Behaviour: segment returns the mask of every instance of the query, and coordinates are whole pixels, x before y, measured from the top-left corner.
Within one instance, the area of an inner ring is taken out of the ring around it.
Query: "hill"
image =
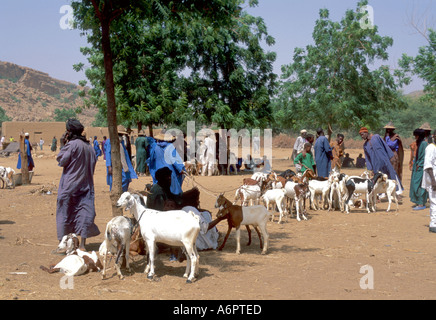
[[[26,121],[39,122],[54,121],[55,109],[75,109],[83,105],[82,99],[78,93],[82,88],[71,83],[53,78],[46,73],[11,63],[0,61],[0,106],[12,121]],[[76,117],[86,126],[90,126],[98,110],[96,109],[85,109]]]

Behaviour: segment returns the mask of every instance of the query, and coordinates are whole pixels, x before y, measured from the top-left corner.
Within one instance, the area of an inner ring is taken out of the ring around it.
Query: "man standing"
[[[51,149],[52,152],[56,152],[57,148],[57,140],[55,135],[52,140]]]
[[[98,227],[94,222],[96,214],[94,199],[95,201],[94,182],[93,178],[96,162],[96,156],[94,151],[86,139],[82,134],[84,127],[77,119],[69,119],[66,124],[66,129],[64,145],[57,157],[58,165],[64,168],[59,184],[57,200],[56,220],[57,230],[57,237],[59,242],[65,234],[75,233],[81,237],[81,241],[80,248],[84,250],[87,238],[96,236],[100,234]]]
[[[314,148],[315,154],[315,159],[317,174],[319,177],[323,177],[328,178],[331,167],[331,161],[333,157],[332,150],[328,141],[324,134],[323,129],[319,128],[317,130],[317,137]]]
[[[25,150],[23,150],[26,152],[28,161],[27,166],[28,164],[28,171],[32,171],[35,166],[34,163],[31,152],[32,151],[32,147],[29,141],[29,133],[25,133],[25,138],[24,142],[25,142],[24,146]],[[20,151],[18,158],[17,169],[21,169],[21,154],[23,151]]]
[[[300,136],[298,136],[294,144],[292,158],[291,160],[294,161],[298,154],[299,154],[303,151],[305,142],[309,142],[306,139],[307,131],[303,129],[303,130],[300,131]]]
[[[404,154],[403,145],[401,140],[398,134],[393,131],[396,129],[392,122],[390,122],[383,128],[386,130],[384,139],[386,143],[392,151],[394,155],[390,160],[400,180],[402,181],[402,171],[404,158]]]
[[[344,154],[345,147],[344,146],[344,135],[339,133],[335,141],[331,142],[330,146],[332,150],[332,152],[333,158],[331,162],[331,166],[332,170],[340,171],[340,170],[342,166],[342,161]]]
[[[397,194],[401,194],[403,190],[402,184],[391,163],[390,160],[394,155],[392,151],[388,146],[384,140],[377,134],[373,135],[369,133],[368,128],[362,127],[359,132],[360,135],[365,142],[363,146],[364,150],[367,168],[370,171],[374,174],[380,171],[388,175],[388,179],[392,179],[397,181]]]
[[[148,144],[147,139],[143,130],[142,129],[139,133],[138,131],[138,137],[135,141],[136,153],[136,171],[138,175],[145,175],[147,170],[147,148]]]
[[[430,205],[430,220],[429,231],[436,233],[436,175],[436,144],[434,143],[429,144],[425,151],[424,170],[424,175],[422,181],[422,187],[427,189],[429,195]],[[433,134],[433,142],[436,141],[436,129]]]
[[[97,139],[97,136],[94,136],[93,145],[94,150],[96,154],[98,160],[98,157],[102,155],[102,152],[99,146],[99,143]]]
[[[431,128],[428,122],[427,122],[420,126],[422,127],[418,128],[421,129],[425,130],[425,133],[426,141],[430,144],[434,142],[434,138],[433,140],[431,133]]]
[[[120,142],[120,153],[122,168],[122,191],[124,192],[128,191],[128,188],[131,181],[138,178],[135,171],[133,167],[124,141],[122,137],[124,135],[128,135],[127,131],[120,131],[119,129],[118,133]],[[107,173],[107,184],[109,185],[111,191],[113,178],[112,173],[111,148],[111,144],[110,139],[107,139],[105,145],[105,150]]]
[[[211,135],[209,132],[204,140],[204,144],[206,148],[204,162],[202,170],[202,176],[205,176],[207,170],[208,176],[212,176],[213,174],[216,162],[216,141],[211,138],[212,133]]]

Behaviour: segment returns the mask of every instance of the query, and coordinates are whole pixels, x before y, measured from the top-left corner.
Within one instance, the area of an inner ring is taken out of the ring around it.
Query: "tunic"
[[[136,171],[139,173],[144,173],[146,172],[147,164],[147,144],[148,146],[147,138],[143,136],[139,136],[136,140],[135,142],[136,152]]]
[[[316,141],[314,146],[315,152],[315,158],[317,173],[318,177],[328,177],[331,169],[331,162],[332,152],[328,139],[324,136],[319,136]]]
[[[417,154],[417,158],[414,159],[412,174],[409,195],[412,202],[422,206],[426,204],[428,197],[428,193],[426,189],[421,187],[424,171],[425,150],[428,144],[425,140],[420,145]]]
[[[28,139],[26,139],[24,140],[25,144],[25,149],[27,150],[28,166],[28,171],[32,171],[35,166],[34,163],[31,153],[32,148]],[[17,169],[21,169],[21,151],[18,156]]]
[[[100,231],[94,221],[96,215],[94,201],[95,197],[93,176],[96,163],[96,156],[93,148],[82,140],[76,139],[69,142],[62,148],[57,157],[58,165],[64,168],[59,184],[57,200],[56,222],[57,226],[57,236],[60,241],[64,235],[71,233],[75,233],[79,235],[83,238],[87,238],[99,235]]]
[[[342,159],[344,155],[345,147],[343,142],[340,144],[337,143],[337,141],[335,141],[330,144],[332,151],[333,159],[331,162],[331,168],[333,169],[337,167],[339,169],[341,169],[342,165]]]
[[[96,140],[94,140],[93,143],[94,148],[97,158],[102,155],[102,152],[99,146],[99,142]]]
[[[51,146],[51,151],[55,152],[57,149],[57,139],[55,138],[53,138]]]
[[[120,139],[120,153],[122,165],[122,191],[124,192],[128,191],[129,184],[133,179],[137,179],[138,177],[133,167],[126,148],[122,139]],[[105,143],[105,152],[107,172],[107,185],[109,185],[111,191],[113,179],[113,175],[109,173],[108,167],[112,167],[111,154],[111,146],[110,139],[107,139]]]
[[[301,153],[297,155],[297,156],[294,160],[294,164],[296,165],[300,163],[302,164],[300,172],[303,173],[308,169],[314,171],[314,170],[313,166],[315,165],[312,154],[310,153],[306,153],[306,155],[304,158],[303,153]]]
[[[365,142],[363,147],[365,154],[367,169],[371,170],[375,173],[380,171],[388,175],[389,179],[397,180],[397,181],[401,187],[397,186],[397,190],[403,190],[401,183],[401,181],[397,175],[390,161],[394,154],[381,137],[377,133],[371,137],[371,139]]]
[[[431,178],[428,172],[425,171],[427,169],[432,168],[436,179],[436,144],[432,143],[427,146],[425,151],[424,174],[422,181],[422,188],[426,189],[429,193],[430,207],[430,223],[429,228],[436,228],[436,191],[432,190]]]

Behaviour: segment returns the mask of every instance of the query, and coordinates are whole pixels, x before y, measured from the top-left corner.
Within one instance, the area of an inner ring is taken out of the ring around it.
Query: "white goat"
[[[95,251],[93,250],[91,254],[79,249],[77,249],[72,253],[68,255],[64,258],[58,263],[47,268],[43,266],[40,266],[41,269],[49,273],[61,272],[68,276],[78,276],[83,274],[89,271],[100,271],[101,267],[101,264]]]
[[[196,240],[200,231],[199,217],[192,212],[186,212],[182,210],[172,210],[163,212],[146,208],[139,203],[129,192],[124,192],[117,202],[117,206],[131,211],[139,224],[142,236],[146,244],[149,255],[149,262],[143,273],[148,273],[147,278],[152,279],[155,274],[155,268],[154,264],[156,252],[156,243],[158,242],[173,246],[183,247],[186,251],[187,265],[184,277],[187,277],[187,283],[194,281],[198,268],[199,257],[196,247]]]
[[[284,200],[286,196],[286,191],[283,187],[282,189],[275,189],[267,190],[262,197],[262,198],[267,209],[269,210],[269,204],[274,202],[278,209],[280,214],[278,222],[280,224],[282,220],[283,217],[287,217],[286,214],[286,210]],[[271,221],[275,220],[274,219],[274,212],[271,217]],[[273,213],[275,209],[276,208],[273,208]]]
[[[347,190],[348,197],[345,203],[345,210],[348,215],[349,211],[349,202],[352,197],[354,193],[365,195],[366,201],[366,209],[369,214],[371,210],[375,212],[374,202],[371,201],[373,196],[373,192],[375,184],[382,178],[382,173],[378,172],[380,173],[375,174],[374,178],[372,180],[358,177],[349,177],[345,183]]]
[[[261,196],[261,187],[258,185],[242,185],[236,190],[233,204],[237,204],[235,203],[239,200],[241,200],[241,205],[243,206],[247,206],[248,204],[249,199],[251,203],[251,205],[254,201],[257,205]]]
[[[77,235],[73,233],[69,233],[71,234],[65,235],[63,236],[56,250],[54,251],[59,252],[57,253],[63,252],[67,255],[75,254],[76,251],[79,247],[79,239]]]
[[[391,205],[393,199],[396,205],[396,211],[398,211],[398,201],[397,197],[396,192],[397,181],[392,179],[388,179],[388,176],[386,174],[382,174],[382,178],[377,180],[374,186],[374,189],[372,193],[373,196],[372,199],[374,206],[376,206],[376,198],[377,194],[384,193],[387,195],[388,201],[388,207],[386,211],[389,212]]]
[[[309,188],[311,195],[310,194],[311,204],[311,208],[314,210],[319,210],[318,201],[314,198],[318,195],[321,195],[321,203],[324,208],[324,204],[328,201],[328,197],[330,190],[332,182],[329,180],[320,181],[318,180],[310,180],[309,183]]]
[[[111,219],[107,224],[105,232],[105,238],[99,249],[99,253],[103,258],[103,266],[102,279],[105,279],[108,254],[116,255],[115,265],[119,279],[125,279],[120,270],[122,262],[121,258],[125,251],[126,269],[130,272],[129,258],[130,244],[133,228],[133,222],[129,218],[122,216],[118,216]]]
[[[338,208],[337,204],[339,204],[339,208],[342,213],[345,209],[345,205],[344,203],[348,194],[345,183],[348,178],[347,174],[337,172],[335,171],[330,175],[329,179],[331,182],[330,192],[329,199],[329,206],[328,211]]]

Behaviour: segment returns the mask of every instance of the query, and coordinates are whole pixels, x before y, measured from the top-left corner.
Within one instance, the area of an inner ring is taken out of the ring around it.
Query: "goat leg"
[[[247,226],[246,224],[246,227],[248,234],[249,239],[247,245],[248,247],[251,243],[251,231],[248,224]]]
[[[228,230],[225,237],[223,242],[219,248],[217,249],[220,251],[222,250],[228,238],[232,228],[232,224],[229,222],[228,226]]]
[[[259,229],[256,225],[254,228],[258,235],[260,243],[260,248],[263,249],[263,244],[260,230]]]

